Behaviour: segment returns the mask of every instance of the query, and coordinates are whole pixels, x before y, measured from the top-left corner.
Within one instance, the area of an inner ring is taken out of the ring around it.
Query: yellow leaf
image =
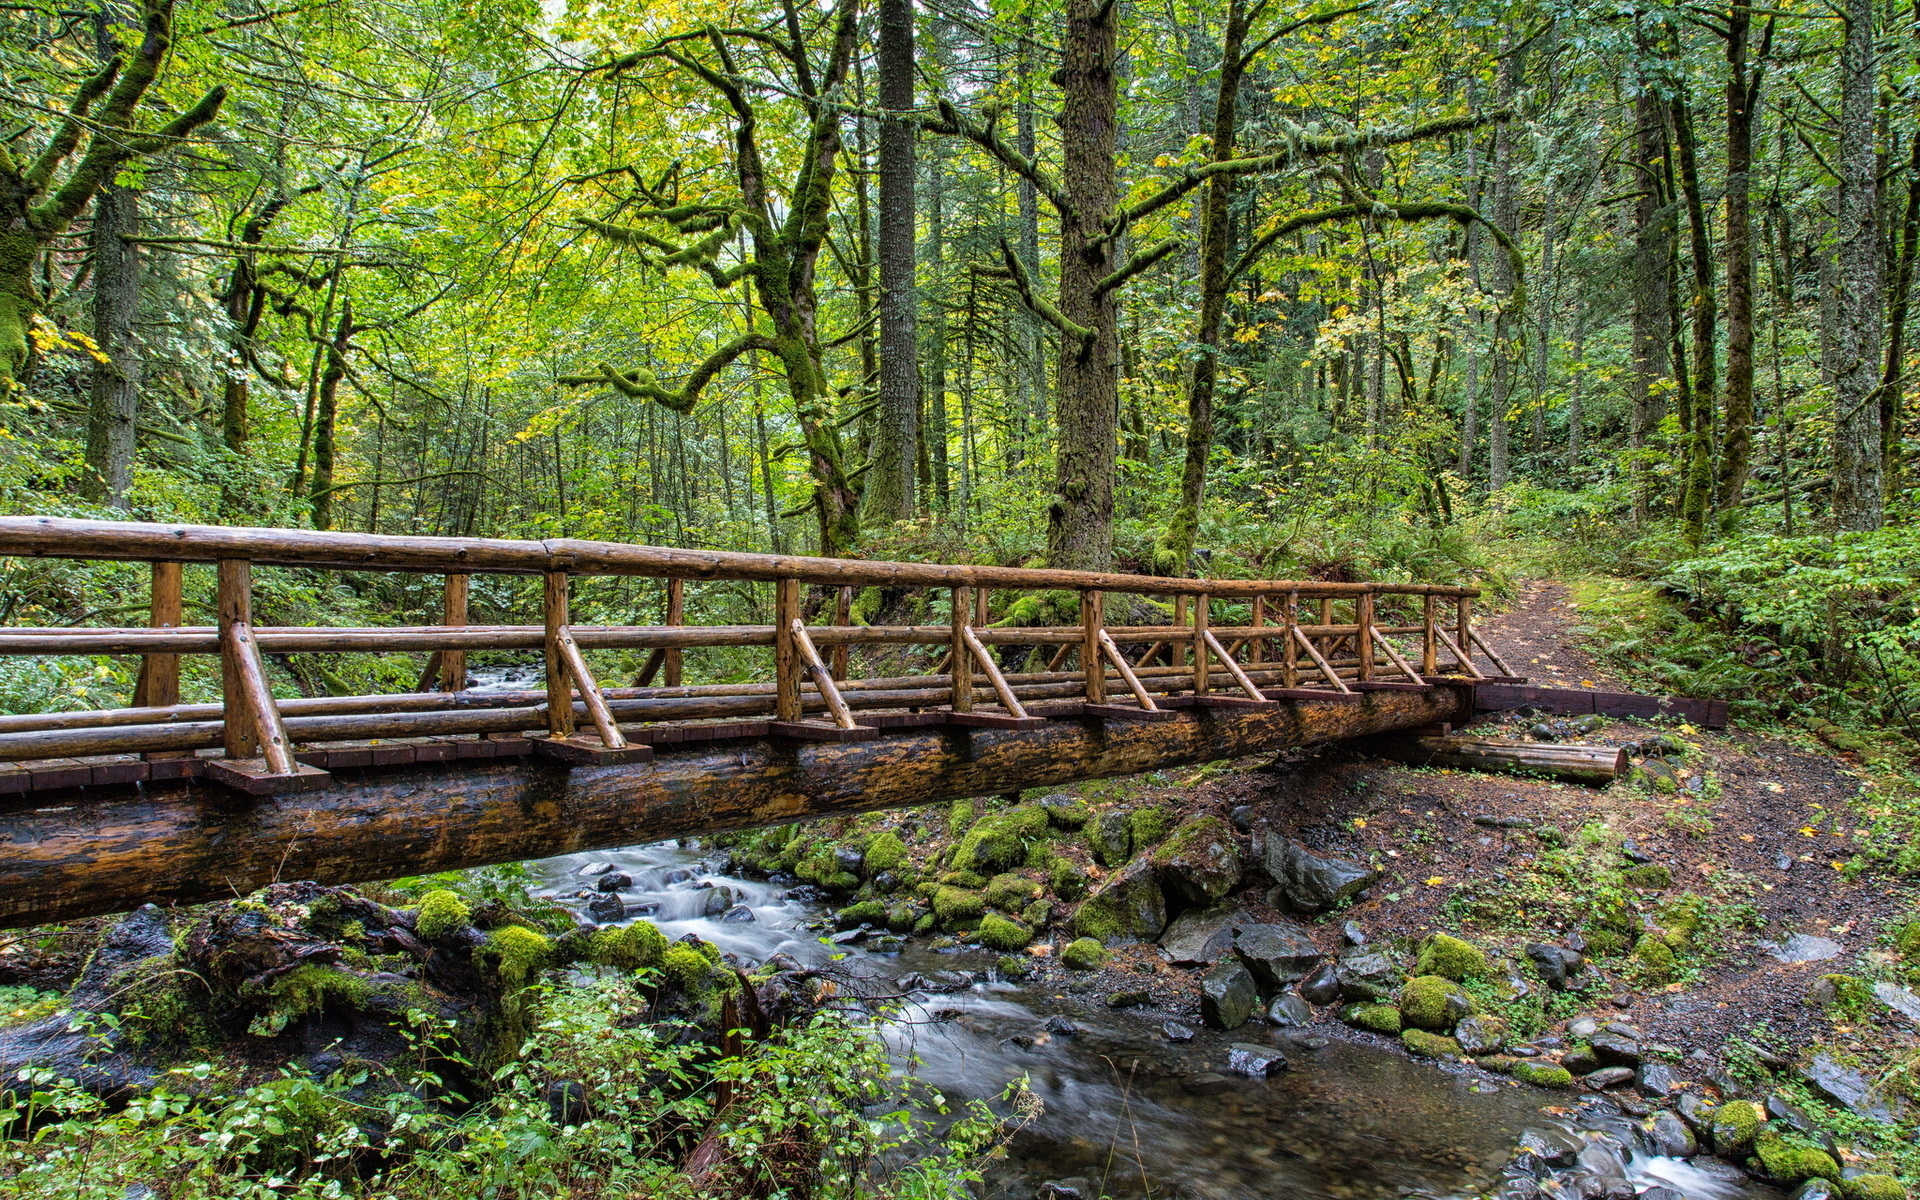
[[[1443,876],[1433,876],[1426,880],[1427,886],[1441,886],[1446,882]]]

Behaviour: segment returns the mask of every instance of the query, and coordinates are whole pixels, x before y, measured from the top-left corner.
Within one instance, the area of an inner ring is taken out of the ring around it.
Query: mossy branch
[[[1079,324],[1068,317],[1056,306],[1038,294],[1024,264],[1004,240],[1001,245],[1004,268],[1002,274],[1011,280],[1025,305],[1032,311],[1054,326],[1062,335],[1078,340],[1084,346],[1092,343],[1097,336],[1097,331]]]
[[[22,176],[30,194],[37,194],[46,188],[59,165],[78,145],[87,128],[85,118],[93,103],[111,87],[121,69],[122,59],[115,57],[95,75],[84,81],[75,94],[68,115],[42,152]]]
[[[692,411],[705,387],[727,366],[745,354],[756,351],[777,352],[778,347],[771,338],[758,334],[746,334],[728,343],[703,360],[677,389],[662,386],[653,372],[645,367],[622,371],[602,362],[595,373],[563,376],[557,381],[566,386],[606,385],[630,398],[651,400],[673,411],[684,414]]]
[[[979,125],[969,121],[949,101],[941,100],[938,105],[939,118],[921,118],[918,123],[924,131],[943,135],[963,137],[979,146],[1013,172],[1029,182],[1059,212],[1066,212],[1068,207],[1064,193],[1057,181],[1036,162],[1026,157],[999,137],[992,123]]]
[[[1120,288],[1135,277],[1151,268],[1181,246],[1183,242],[1178,238],[1169,238],[1143,252],[1137,254],[1125,265],[1100,281],[1095,286],[1095,295],[1102,295]]]

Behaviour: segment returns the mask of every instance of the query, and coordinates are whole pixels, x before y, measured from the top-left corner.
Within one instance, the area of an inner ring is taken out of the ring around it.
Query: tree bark
[[[915,269],[916,202],[915,125],[893,116],[911,109],[914,103],[913,73],[914,17],[912,0],[878,0],[878,87],[880,104],[878,253],[880,281],[880,342],[879,415],[873,459],[865,487],[866,508],[875,520],[886,522],[909,519],[915,513],[915,450],[918,435],[919,375],[915,321],[916,306]]]
[[[1846,31],[1842,55],[1836,235],[1837,276],[1833,387],[1834,400],[1832,522],[1841,531],[1878,529],[1884,518],[1880,408],[1876,391],[1881,378],[1882,282],[1883,253],[1878,234],[1876,182],[1874,10],[1871,0],[1844,0]]]
[[[1508,483],[1510,448],[1509,408],[1516,364],[1510,343],[1510,319],[1507,302],[1517,283],[1507,256],[1496,254],[1492,265],[1494,287],[1502,302],[1495,316],[1489,366],[1490,388],[1488,488],[1497,492]],[[1513,168],[1513,138],[1510,121],[1502,121],[1495,129],[1492,189],[1494,204],[1494,224],[1511,239],[1517,235],[1518,200]],[[1497,81],[1497,103],[1502,110],[1512,107],[1524,50],[1511,47],[1500,59]]]
[[[118,508],[126,508],[136,447],[136,428],[142,372],[141,349],[133,333],[140,285],[140,250],[125,239],[139,235],[139,192],[132,187],[109,185],[96,196],[92,241],[94,339],[108,361],[95,364],[92,375],[83,494]]]
[[[1724,249],[1726,262],[1727,372],[1717,501],[1721,509],[1739,504],[1749,471],[1754,410],[1754,262],[1750,199],[1755,109],[1761,87],[1765,66],[1751,66],[1747,58],[1752,15],[1747,5],[1736,3],[1729,7],[1726,43],[1726,232]]]
[[[340,316],[333,335],[326,347],[326,363],[318,386],[313,444],[313,470],[309,496],[312,524],[315,529],[331,529],[333,517],[334,475],[336,464],[339,384],[346,374],[346,360],[351,338],[355,330],[352,320],[353,305],[350,297],[341,301]]]
[[[1713,279],[1714,257],[1706,222],[1704,200],[1698,174],[1696,144],[1689,102],[1683,92],[1670,101],[1680,182],[1689,226],[1691,277],[1688,305],[1692,337],[1693,377],[1691,386],[1681,510],[1688,536],[1697,543],[1703,535],[1706,512],[1711,505],[1714,476],[1713,412],[1717,386],[1717,315]]]
[[[1657,392],[1658,382],[1667,376],[1670,366],[1667,353],[1668,333],[1671,324],[1667,270],[1673,235],[1673,221],[1666,203],[1665,175],[1666,139],[1662,105],[1650,89],[1643,89],[1635,104],[1635,167],[1639,192],[1634,204],[1634,251],[1630,268],[1632,372],[1630,376],[1629,463],[1634,523],[1643,525],[1650,517],[1652,481],[1645,456],[1663,404]]]

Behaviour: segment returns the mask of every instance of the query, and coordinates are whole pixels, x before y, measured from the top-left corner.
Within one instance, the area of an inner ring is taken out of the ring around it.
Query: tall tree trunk
[[[1905,334],[1917,258],[1920,258],[1920,127],[1912,132],[1908,171],[1908,186],[1902,218],[1894,281],[1890,288],[1887,348],[1881,388],[1882,466],[1884,495],[1899,496],[1904,484],[1901,456],[1902,401],[1905,373]]]
[[[925,432],[934,495],[933,508],[943,513],[951,509],[951,481],[947,400],[948,336],[946,314],[944,166],[946,157],[943,143],[928,165],[929,215],[927,250],[930,286],[928,296],[928,363],[927,392],[929,418]]]
[[[1728,508],[1739,504],[1749,471],[1754,410],[1754,262],[1750,202],[1750,178],[1753,162],[1754,107],[1759,95],[1764,66],[1750,66],[1747,57],[1752,14],[1746,5],[1737,3],[1729,6],[1726,45],[1726,243],[1727,370],[1718,490],[1718,507]]]
[[[1493,255],[1494,288],[1503,302],[1494,319],[1490,374],[1489,455],[1488,487],[1496,492],[1508,483],[1510,435],[1509,411],[1515,366],[1507,301],[1517,284],[1507,254]],[[1511,239],[1517,236],[1518,200],[1513,168],[1512,121],[1502,121],[1495,128],[1493,174],[1494,223]],[[1497,103],[1502,110],[1512,107],[1520,74],[1522,49],[1513,46],[1501,57],[1497,79]]]
[[[1673,236],[1673,219],[1667,205],[1665,160],[1667,155],[1663,107],[1651,89],[1643,89],[1635,104],[1635,169],[1638,183],[1634,209],[1634,251],[1630,266],[1631,310],[1631,354],[1629,438],[1632,509],[1635,524],[1644,524],[1650,517],[1652,483],[1645,456],[1651,434],[1659,423],[1661,406],[1656,384],[1669,373],[1667,342],[1671,322],[1667,269]]]
[[[914,14],[912,0],[878,0],[878,88],[882,114],[879,137],[879,196],[880,350],[879,417],[875,450],[864,493],[869,513],[882,522],[909,519],[915,511],[914,447],[917,441],[919,375],[915,321],[916,175],[913,125],[895,116],[914,107],[913,73]]]
[[[1028,380],[1030,412],[1037,449],[1044,446],[1048,437],[1048,377],[1045,364],[1045,337],[1040,322],[1030,311],[1020,307],[1016,319],[1022,342],[1022,370]],[[1031,162],[1036,158],[1037,146],[1031,75],[1032,56],[1028,39],[1023,37],[1018,53],[1017,139],[1019,152]],[[1018,251],[1030,277],[1040,279],[1038,195],[1032,180],[1023,176],[1018,179],[1019,244]],[[1031,17],[1023,19],[1022,29],[1030,33]]]
[[[1228,258],[1232,234],[1230,212],[1236,181],[1232,175],[1220,175],[1207,183],[1202,203],[1199,259],[1200,309],[1192,363],[1187,376],[1187,430],[1180,490],[1168,527],[1154,553],[1154,568],[1161,575],[1185,575],[1195,542],[1214,436],[1213,402],[1218,378],[1220,343],[1226,302],[1230,285]],[[1238,96],[1244,72],[1243,54],[1248,21],[1243,0],[1230,0],[1223,42],[1220,76],[1213,117],[1211,157],[1216,161],[1232,160],[1236,148]]]
[[[1049,508],[1049,562],[1057,569],[1107,570],[1112,564],[1118,397],[1117,291],[1097,286],[1114,270],[1114,236],[1108,227],[1117,199],[1116,127],[1117,93],[1114,72],[1117,15],[1113,0],[1068,0],[1060,80],[1064,96],[1061,119],[1064,202],[1059,260],[1061,309],[1066,318],[1090,332],[1091,337],[1062,336],[1058,375],[1056,496]]]
[[[1876,195],[1874,8],[1871,0],[1844,0],[1846,33],[1842,56],[1836,236],[1837,272],[1835,340],[1832,517],[1839,530],[1878,529],[1884,518],[1880,405],[1875,391],[1881,379],[1882,253],[1877,230]]]
[[[323,530],[332,529],[335,467],[336,463],[339,385],[346,373],[346,358],[351,337],[355,331],[352,321],[353,302],[348,298],[341,302],[339,319],[332,338],[326,348],[326,365],[319,382],[314,429],[312,486],[309,495],[313,528]]]
[[[1706,224],[1704,201],[1698,175],[1696,144],[1689,102],[1682,93],[1670,102],[1680,183],[1689,225],[1691,277],[1688,305],[1692,335],[1693,375],[1682,497],[1682,517],[1690,538],[1697,543],[1703,535],[1705,516],[1713,498],[1713,414],[1717,383],[1717,315],[1713,279],[1714,256]]]
[[[126,508],[136,447],[136,427],[142,371],[141,351],[133,333],[140,283],[139,248],[125,239],[139,234],[139,191],[117,184],[105,187],[96,197],[92,238],[94,339],[108,361],[93,366],[83,494],[119,508]]]

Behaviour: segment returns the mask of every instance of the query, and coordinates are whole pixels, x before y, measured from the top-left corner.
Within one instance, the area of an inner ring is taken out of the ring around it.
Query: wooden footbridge
[[[516,541],[0,517],[0,556],[151,563],[148,626],[0,628],[0,655],[139,655],[139,682],[128,708],[0,716],[0,927],[245,893],[277,878],[354,882],[1117,775],[1452,721],[1471,715],[1475,683],[1513,678],[1472,629],[1473,588],[1418,584],[1176,579],[1116,574],[756,555],[570,540]],[[408,572],[444,577],[440,625],[346,628],[257,625],[252,607],[255,568],[348,573]],[[286,655],[345,652],[429,654],[414,693],[277,698],[267,664]],[[663,624],[576,625],[569,614],[573,581],[601,575],[664,580]],[[488,574],[542,577],[540,624],[476,624],[469,619],[470,582]],[[848,619],[856,588],[931,589],[951,617],[940,625],[859,626]],[[686,655],[741,646],[768,652],[759,681],[684,685]],[[468,654],[512,651],[544,667],[544,686],[527,690],[469,687]],[[736,609],[747,591],[771,624],[692,624],[689,581],[724,581]],[[1018,595],[1039,592],[1080,619],[1076,625],[1011,626],[991,620]],[[218,656],[219,702],[181,703],[181,655]],[[183,572],[213,572],[214,624],[184,623]],[[922,672],[864,679],[852,671],[854,647],[879,648]],[[631,686],[608,686],[595,672],[610,650],[648,652]],[[1475,667],[1476,648],[1499,675]]]

